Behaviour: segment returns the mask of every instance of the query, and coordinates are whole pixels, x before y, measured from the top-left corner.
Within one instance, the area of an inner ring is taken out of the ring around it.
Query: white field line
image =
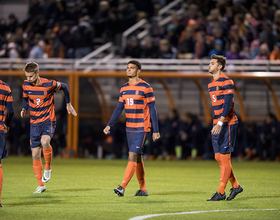
[[[129,219],[130,220],[143,220],[149,218],[160,216],[175,215],[179,215],[196,214],[203,213],[220,212],[230,212],[247,211],[269,211],[280,210],[278,209],[238,209],[234,210],[217,210],[199,211],[182,212],[178,213],[170,213],[154,214],[139,216],[134,217]]]

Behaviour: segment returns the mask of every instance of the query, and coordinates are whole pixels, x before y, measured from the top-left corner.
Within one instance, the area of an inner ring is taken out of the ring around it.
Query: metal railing
[[[82,70],[86,72],[98,70],[125,70],[127,63],[130,59],[115,59],[113,53],[109,53],[109,54],[102,58],[91,58],[95,56],[90,56],[80,59],[60,59],[56,58],[31,60],[39,63],[41,70],[72,70],[70,71]],[[188,72],[208,72],[209,59],[202,59],[198,60],[188,59],[136,59],[141,62],[143,71],[165,71]],[[257,61],[253,60],[227,60],[227,64],[224,72],[271,72],[280,72],[280,61],[260,60]],[[30,59],[0,59],[0,70],[22,70],[26,62],[30,62]],[[109,42],[106,47],[103,47],[108,49],[111,44]]]

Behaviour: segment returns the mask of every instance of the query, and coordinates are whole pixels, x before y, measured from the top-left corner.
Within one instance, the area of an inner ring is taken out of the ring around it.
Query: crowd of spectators
[[[19,22],[17,16],[12,13],[6,19],[0,15],[0,57],[21,58],[81,58],[95,49],[96,39],[101,39],[101,43],[111,41],[122,48],[119,55],[123,57],[139,58],[188,59],[195,59],[208,58],[213,54],[225,55],[229,59],[267,59],[275,60],[280,59],[280,3],[276,0],[220,0],[216,1],[210,0],[184,0],[180,7],[184,8],[184,13],[179,15],[175,11],[171,12],[172,20],[165,26],[159,26],[157,14],[159,8],[166,6],[171,0],[73,0],[30,0],[30,4],[27,17],[23,22]],[[121,45],[120,36],[123,32],[142,18],[147,18],[151,26],[149,34],[143,39],[137,40],[137,31],[130,36],[127,45]]]
[[[181,16],[174,12],[172,14],[172,21],[165,27],[160,27],[156,23],[152,25],[149,35],[144,39],[138,42],[134,35],[124,50],[123,57],[144,58],[158,58],[169,59],[173,58],[184,59],[195,59],[210,58],[212,54],[223,55],[230,59],[276,60],[280,58],[280,5],[279,1],[267,0],[246,1],[241,0],[215,1],[205,0],[207,1],[188,1],[184,12]],[[138,53],[132,53],[135,48]]]
[[[211,136],[210,132],[212,128],[212,123],[208,126],[203,124],[203,122],[195,115],[189,112],[180,114],[174,109],[169,111],[167,116],[159,115],[159,124],[161,137],[157,142],[153,142],[150,137],[146,142],[144,152],[145,157],[151,160],[155,159],[160,160],[209,160],[214,159],[214,154],[211,141]],[[264,122],[255,123],[253,122],[244,123],[239,119],[238,141],[234,153],[231,155],[237,160],[247,161],[248,160],[261,161],[265,160],[274,161],[280,161],[280,124],[274,115],[270,113],[266,115]],[[105,157],[110,158],[123,158],[127,157],[127,147],[125,131],[125,120],[119,120],[112,128],[112,139],[108,145]]]
[[[115,41],[118,35],[137,22],[142,17],[151,17],[154,13],[154,6],[161,7],[170,2],[163,0],[155,3],[151,0],[142,1],[138,0],[49,0],[30,0],[30,4],[27,17],[23,22],[19,22],[16,14],[12,13],[6,18],[0,15],[0,57],[15,58],[80,58],[91,52],[95,47],[96,39],[101,39],[101,43],[105,43],[108,41]]]

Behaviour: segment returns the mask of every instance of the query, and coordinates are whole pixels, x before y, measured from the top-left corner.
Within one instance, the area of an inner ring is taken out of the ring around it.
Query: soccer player
[[[152,139],[155,141],[160,138],[157,113],[155,105],[155,99],[152,87],[146,82],[139,78],[139,74],[141,71],[141,64],[135,60],[128,61],[126,72],[129,81],[121,86],[119,97],[119,101],[117,106],[113,113],[112,117],[103,131],[106,135],[110,134],[110,129],[119,117],[123,110],[125,108],[126,120],[126,131],[129,150],[129,157],[123,181],[119,187],[114,189],[114,192],[119,196],[124,196],[124,192],[126,187],[134,174],[135,172],[140,186],[140,190],[138,190],[134,196],[148,196],[148,193],[146,189],[145,176],[145,172],[143,160],[143,146],[148,133],[152,125],[153,130]]]
[[[0,207],[2,207],[1,199],[1,195],[3,182],[3,175],[1,159],[7,158],[8,156],[5,140],[5,135],[9,130],[10,123],[14,114],[13,104],[13,100],[10,87],[4,82],[0,80]],[[5,110],[6,112],[6,117],[5,114]]]
[[[66,108],[69,114],[76,116],[77,114],[70,102],[70,98],[68,86],[64,83],[39,77],[39,65],[34,62],[28,62],[24,68],[25,75],[27,79],[23,83],[23,103],[21,113],[21,118],[25,117],[27,111],[30,105],[30,143],[33,161],[33,169],[38,182],[38,186],[34,193],[43,193],[46,189],[44,184],[50,180],[51,174],[52,147],[50,144],[56,125],[56,121],[54,103],[54,92],[57,90],[63,90],[66,101]],[[43,148],[43,153],[45,160],[45,167],[43,177],[42,174],[42,170],[43,168],[41,158],[41,148]]]
[[[226,63],[226,58],[220,55],[213,54],[211,58],[209,66],[209,73],[212,74],[213,79],[208,85],[208,89],[210,97],[212,102],[213,112],[213,127],[211,131],[212,143],[215,155],[215,159],[220,165],[221,170],[220,173],[220,185],[217,192],[209,199],[206,201],[217,201],[226,199],[226,195],[225,190],[228,180],[230,181],[232,186],[230,195],[227,198],[227,200],[231,200],[235,198],[235,196],[243,191],[243,188],[239,185],[235,176],[233,170],[231,163],[231,152],[233,152],[236,144],[238,125],[238,119],[235,112],[234,105],[234,100],[233,96],[234,92],[234,84],[232,80],[221,72],[224,70]]]

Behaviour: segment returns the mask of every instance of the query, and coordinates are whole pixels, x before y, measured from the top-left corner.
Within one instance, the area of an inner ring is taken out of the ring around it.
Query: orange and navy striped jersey
[[[54,103],[54,92],[55,90],[59,90],[61,87],[61,83],[54,80],[50,80],[45,78],[41,78],[41,84],[39,85],[35,85],[31,83],[27,80],[24,81],[22,86],[23,90],[23,98],[28,98],[30,109],[30,123],[35,124],[43,122],[47,120],[54,121],[56,121]]]
[[[4,131],[4,127],[6,116],[5,118],[5,114],[6,106],[8,102],[12,103],[13,101],[13,99],[10,87],[9,86],[9,85],[4,82],[0,80],[0,130],[3,131]]]
[[[212,104],[213,110],[213,124],[217,124],[221,116],[225,117],[225,121],[223,121],[229,124],[227,125],[238,124],[238,119],[235,112],[234,105],[234,100],[233,96],[234,92],[234,82],[228,77],[222,73],[221,73],[219,77],[214,80],[214,78],[208,85],[208,89]],[[231,95],[229,96],[232,97],[232,104],[228,114],[227,115],[223,115],[223,112],[225,108],[225,101],[227,97],[227,95]]]
[[[131,132],[150,132],[151,125],[150,118],[150,114],[148,104],[149,103],[155,102],[155,99],[152,87],[148,83],[141,79],[135,84],[129,84],[129,82],[123,84],[120,90],[119,102],[123,102],[126,116],[126,131]]]

